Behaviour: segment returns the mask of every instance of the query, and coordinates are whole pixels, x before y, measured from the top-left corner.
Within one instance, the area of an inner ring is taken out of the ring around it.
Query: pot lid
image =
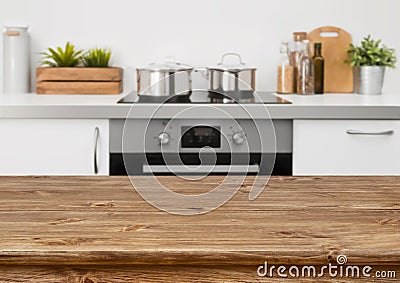
[[[256,70],[256,67],[249,66],[242,62],[241,56],[239,54],[235,53],[226,53],[221,57],[221,62],[214,66],[207,67],[207,69],[212,70],[226,71],[233,72],[238,72],[246,70]],[[238,62],[234,63],[235,64],[225,62],[225,58],[228,56],[234,56],[238,58]]]
[[[193,70],[193,67],[189,65],[181,63],[174,61],[170,61],[172,62],[152,63],[147,66],[148,67],[141,68],[137,68],[137,70],[153,71],[170,72],[189,71]]]

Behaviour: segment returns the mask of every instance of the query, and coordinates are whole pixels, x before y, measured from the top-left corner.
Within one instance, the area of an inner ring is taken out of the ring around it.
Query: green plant
[[[110,49],[95,48],[88,51],[84,54],[83,55],[81,59],[84,66],[87,67],[100,67],[104,68],[109,67],[109,64],[112,53]]]
[[[361,43],[361,46],[355,46],[350,43],[350,47],[347,51],[349,59],[345,61],[353,67],[357,66],[385,66],[395,68],[395,64],[397,60],[395,54],[395,50],[389,48],[384,45],[380,47],[381,40],[376,41],[372,39],[370,35],[366,36]]]
[[[60,46],[55,49],[49,47],[47,52],[41,53],[43,56],[42,61],[42,65],[47,65],[51,67],[74,67],[79,65],[81,57],[83,50],[75,50],[75,46],[68,42],[67,42],[63,50]]]

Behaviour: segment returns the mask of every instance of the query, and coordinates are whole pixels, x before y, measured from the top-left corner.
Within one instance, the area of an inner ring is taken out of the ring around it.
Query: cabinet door
[[[400,121],[387,120],[294,120],[293,149],[293,175],[400,175]]]
[[[0,119],[0,175],[109,175],[109,133],[108,120],[53,119]]]

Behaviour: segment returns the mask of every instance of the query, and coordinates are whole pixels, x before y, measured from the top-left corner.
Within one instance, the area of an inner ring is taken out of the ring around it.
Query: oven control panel
[[[116,120],[112,120],[110,129],[111,133],[111,152],[143,153],[146,152],[157,153],[161,152],[170,153],[191,153],[200,152],[203,148],[208,148],[220,153],[227,153],[234,152],[238,153],[257,152],[291,152],[291,141],[292,125],[291,121],[285,120],[277,120],[272,122],[265,120],[254,120],[240,119],[236,120],[224,119],[208,119],[158,119],[146,120],[142,119]]]
[[[192,126],[194,127],[186,126],[181,126],[181,141],[180,148],[204,148],[202,147],[221,148],[221,126]]]
[[[241,120],[237,121],[233,121],[225,119],[217,120],[202,119],[196,120],[180,119],[174,120],[152,120],[147,127],[145,131],[146,132],[144,145],[147,152],[198,152],[205,148],[212,149],[216,152],[247,152],[250,150],[259,150],[261,142],[260,136],[257,132],[256,125],[251,121]]]

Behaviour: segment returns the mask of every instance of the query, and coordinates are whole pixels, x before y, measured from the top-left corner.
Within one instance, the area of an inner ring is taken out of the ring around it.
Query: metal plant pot
[[[382,93],[382,89],[384,80],[385,68],[384,66],[362,66],[360,67],[354,67],[354,91],[359,94],[374,95],[378,95]]]

